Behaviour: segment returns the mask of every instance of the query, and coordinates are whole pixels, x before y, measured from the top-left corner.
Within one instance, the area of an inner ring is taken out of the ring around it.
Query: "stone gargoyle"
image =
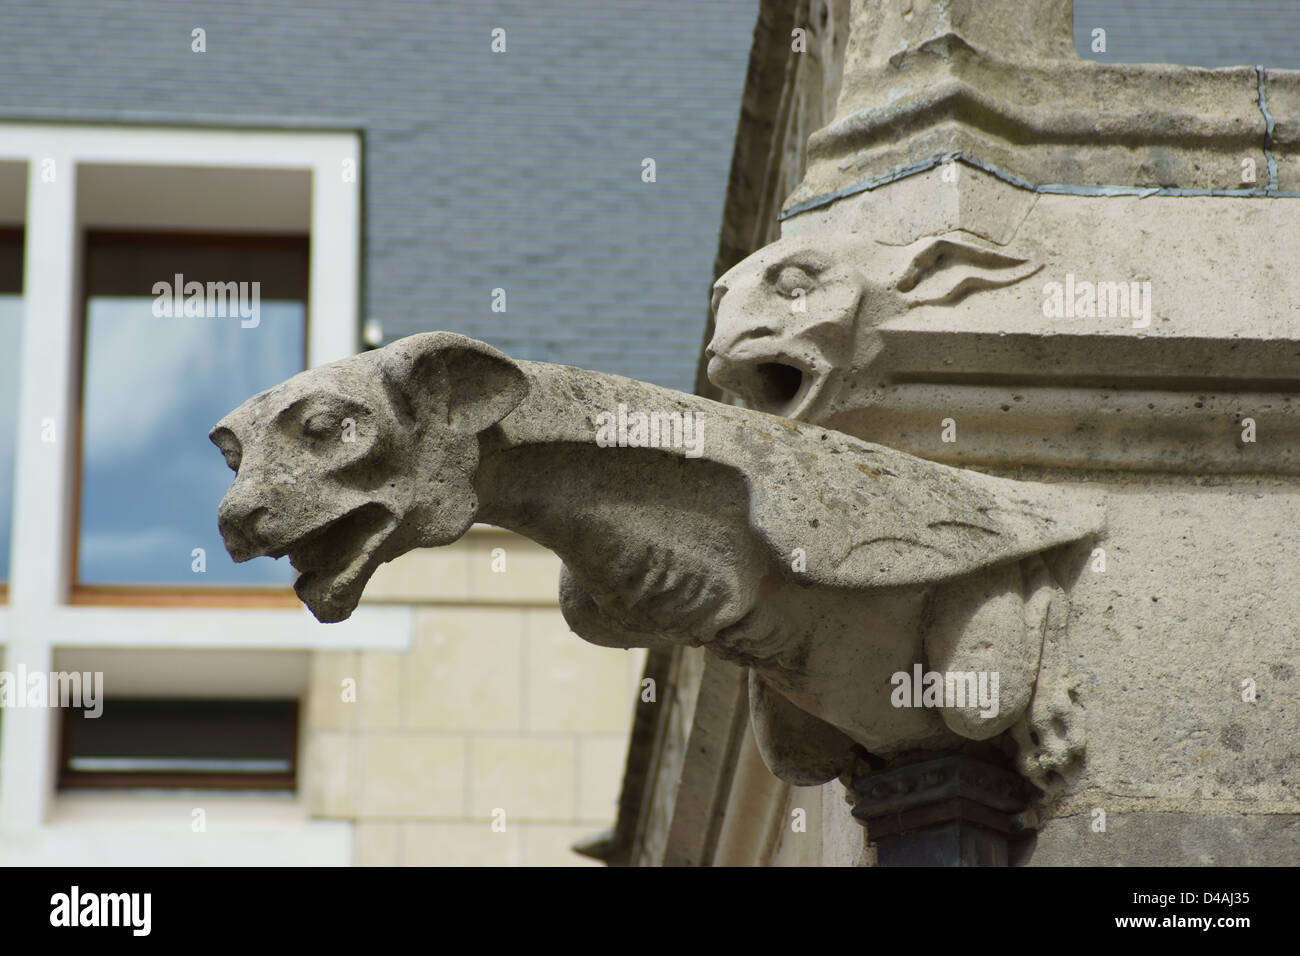
[[[948,310],[972,294],[1014,286],[1038,272],[1044,263],[1030,251],[1019,253],[984,242],[960,229],[899,244],[887,243],[840,224],[835,228],[814,225],[794,232],[748,256],[720,278],[713,289],[714,333],[706,350],[709,378],[718,386],[744,399],[749,407],[798,420],[831,423],[842,410],[869,401],[864,395],[887,384],[891,372],[881,333],[894,320],[931,307]]]
[[[337,622],[350,616],[376,567],[412,549],[452,544],[477,521],[508,528],[553,550],[563,561],[559,601],[570,628],[591,643],[616,647],[699,646],[749,668],[753,726],[762,755],[776,775],[803,786],[824,782],[847,770],[863,749],[881,758],[999,739],[1027,778],[1040,783],[1077,757],[1081,743],[1063,667],[1068,555],[1103,524],[1099,507],[1072,491],[943,466],[825,429],[607,374],[551,364],[517,361],[480,342],[441,331],[408,337],[383,348],[307,371],[246,401],[210,432],[236,476],[219,509],[219,527],[233,560],[287,556],[299,573],[295,591],[320,622]],[[999,674],[998,706],[895,707],[893,676],[920,665],[935,671]]]

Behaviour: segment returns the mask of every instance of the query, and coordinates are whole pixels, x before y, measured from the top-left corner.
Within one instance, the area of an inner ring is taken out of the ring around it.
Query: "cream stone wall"
[[[557,606],[558,558],[529,540],[495,529],[477,528],[453,547],[416,551],[381,569],[367,589],[368,603],[408,603],[417,608],[410,648],[404,651],[346,651],[313,653],[304,722],[304,791],[312,816],[354,823],[353,863],[364,865],[598,865],[571,851],[571,845],[613,825],[644,653],[591,646],[568,631]]]

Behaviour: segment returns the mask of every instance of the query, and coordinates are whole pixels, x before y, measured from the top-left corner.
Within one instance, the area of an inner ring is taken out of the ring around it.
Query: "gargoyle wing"
[[[1099,531],[1105,522],[1102,507],[1084,492],[1036,483],[1012,481],[945,466],[818,427],[765,416],[772,432],[733,421],[738,447],[746,458],[743,469],[749,487],[751,524],[792,577],[811,584],[853,590],[936,583],[1083,539]],[[791,570],[797,563],[796,549],[802,549],[804,571]]]
[[[838,432],[602,373],[518,362],[534,380],[529,417],[508,416],[502,423],[517,441],[569,442],[593,446],[595,410],[619,408],[678,412],[699,417],[702,461],[738,478],[728,495],[746,494],[749,525],[791,577],[805,584],[852,590],[934,583],[1079,540],[1099,531],[1105,521],[1101,506],[1079,489],[1007,480],[937,464]],[[661,448],[655,455],[681,459],[681,466],[696,470],[701,466],[682,448]],[[802,549],[806,571],[791,571],[796,549]]]

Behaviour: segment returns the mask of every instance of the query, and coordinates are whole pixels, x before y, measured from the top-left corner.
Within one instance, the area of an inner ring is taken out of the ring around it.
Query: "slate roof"
[[[171,0],[10,0],[0,5],[0,115],[263,123],[302,120],[356,123],[366,132],[364,318],[379,319],[388,338],[441,327],[484,339],[517,356],[593,367],[687,390],[692,389],[757,0],[403,0],[182,3]],[[1109,60],[1300,68],[1300,1],[1286,0],[1076,0],[1076,45],[1083,56]],[[207,30],[208,53],[191,54],[189,36],[195,25]],[[1107,28],[1107,54],[1089,52],[1092,26]],[[506,28],[507,53],[490,53],[490,30]],[[641,160],[656,159],[657,183],[641,182]],[[507,290],[508,313],[491,312],[491,292]]]
[[[1082,57],[1103,62],[1147,62],[1209,67],[1259,65],[1280,69],[1300,69],[1300,2],[1296,0],[1074,0],[1074,28],[1076,49]],[[1106,30],[1106,53],[1091,53],[1092,31],[1096,26]]]
[[[439,327],[489,341],[516,357],[584,365],[690,391],[707,310],[723,202],[758,0],[472,0],[291,0],[223,0],[222,4],[148,0],[8,0],[0,6],[0,116],[112,117],[130,114],[177,120],[360,122],[365,130],[365,318],[379,319],[388,338]],[[198,25],[207,31],[207,54],[190,52],[190,31]],[[508,312],[491,312],[492,289],[507,289]],[[489,50],[493,27],[506,29],[506,54]],[[644,157],[656,160],[657,182],[641,181]]]

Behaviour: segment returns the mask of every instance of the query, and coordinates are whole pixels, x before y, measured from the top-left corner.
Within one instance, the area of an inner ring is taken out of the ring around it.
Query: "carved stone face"
[[[833,250],[812,246],[805,240],[782,239],[752,255],[721,277],[714,286],[713,307],[716,319],[714,335],[707,348],[709,378],[717,385],[743,398],[750,407],[791,418],[801,417],[817,400],[831,370],[843,366],[866,283],[864,274],[849,259]]]
[[[741,398],[749,407],[785,417],[813,421],[835,389],[835,378],[870,368],[884,347],[878,330],[883,323],[919,306],[953,305],[974,290],[1011,285],[1038,270],[1039,264],[975,242],[965,234],[925,237],[906,246],[888,245],[828,226],[787,236],[752,254],[723,275],[714,286],[715,332],[706,350],[710,381]]]
[[[479,343],[463,349],[461,337],[437,333],[405,339],[388,348],[308,371],[254,397],[222,419],[209,433],[237,477],[219,506],[218,523],[227,549],[237,563],[261,556],[287,557],[299,573],[294,590],[320,621],[342,621],[352,612],[376,567],[412,548],[448,544],[460,537],[472,522],[478,505],[472,483],[478,460],[477,432],[498,420],[521,398],[523,385],[503,386],[487,370],[499,360]],[[499,388],[495,402],[477,402],[475,388]],[[502,357],[501,373],[523,380],[515,366]]]

